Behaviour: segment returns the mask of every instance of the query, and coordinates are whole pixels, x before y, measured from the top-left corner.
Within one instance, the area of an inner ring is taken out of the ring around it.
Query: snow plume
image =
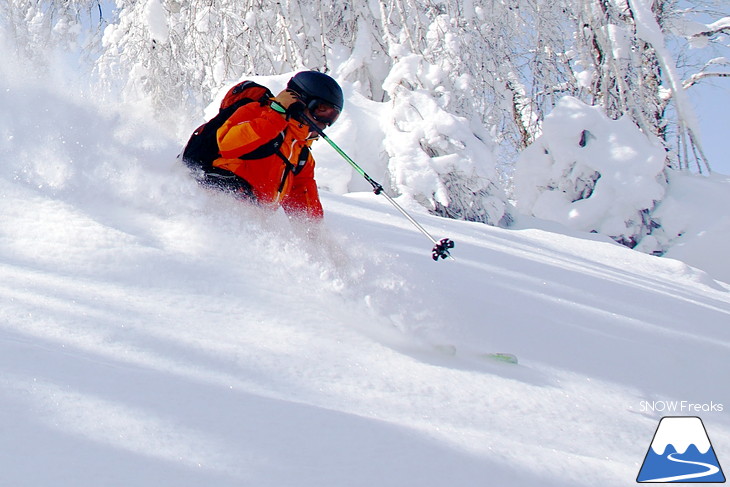
[[[660,143],[653,143],[626,117],[616,120],[609,119],[599,108],[586,105],[573,97],[564,97],[544,122],[543,134],[520,155],[515,174],[515,193],[519,209],[540,218],[557,221],[573,229],[604,234],[633,248],[659,225],[650,218],[652,211],[665,194],[664,151]],[[644,249],[657,252],[661,248]]]
[[[389,167],[394,188],[399,193],[414,199],[437,214],[454,218],[487,223],[495,225],[509,221],[505,194],[495,185],[497,174],[493,150],[487,132],[465,118],[449,113],[446,108],[453,93],[446,73],[438,67],[429,63],[420,55],[408,54],[399,58],[383,85],[392,100],[392,119],[393,129],[386,132],[386,149],[391,157]]]
[[[76,280],[104,278],[124,282],[140,270],[140,264],[131,261],[141,258],[150,283],[184,262],[193,263],[206,254],[216,255],[209,284],[188,282],[188,275],[178,275],[179,281],[192,286],[237,282],[241,279],[226,273],[243,271],[277,276],[271,284],[285,282],[293,288],[307,288],[317,295],[361,293],[371,296],[365,313],[396,295],[401,285],[377,256],[367,259],[382,272],[382,280],[374,286],[361,282],[362,273],[370,264],[359,264],[360,247],[354,241],[340,246],[343,237],[329,234],[324,226],[313,229],[289,221],[281,211],[273,213],[243,204],[223,193],[204,191],[176,158],[180,150],[179,141],[154,119],[139,116],[136,105],[106,105],[84,95],[72,96],[69,88],[61,83],[50,85],[31,79],[15,65],[0,67],[0,78],[7,81],[0,93],[0,152],[7,156],[0,167],[0,207],[6,215],[0,233],[0,258],[42,269],[60,269]],[[43,116],[28,108],[40,100],[44,103]],[[271,288],[262,292],[276,294],[282,290]],[[231,266],[232,260],[242,265]]]

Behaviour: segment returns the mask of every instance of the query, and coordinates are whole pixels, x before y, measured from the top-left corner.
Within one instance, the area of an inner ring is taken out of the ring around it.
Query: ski
[[[476,357],[484,360],[501,362],[515,365],[519,363],[518,358],[515,354],[503,352],[483,352],[476,354]],[[458,351],[456,346],[448,344],[442,345],[434,345],[434,349],[443,354],[451,356],[457,356]]]
[[[518,359],[516,355],[509,353],[486,353],[480,355],[479,354],[480,358],[484,358],[490,360],[494,360],[505,363],[514,364],[518,364]]]

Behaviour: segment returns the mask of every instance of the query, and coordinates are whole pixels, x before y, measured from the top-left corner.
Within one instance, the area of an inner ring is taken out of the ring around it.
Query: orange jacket
[[[262,106],[257,103],[249,103],[238,109],[217,131],[217,136],[221,157],[213,162],[214,166],[230,171],[247,181],[252,187],[256,199],[263,204],[281,205],[288,214],[304,214],[318,219],[324,216],[314,176],[315,162],[308,150],[314,139],[309,138],[309,127],[293,120],[287,121],[285,117],[268,106]],[[283,133],[284,138],[278,153],[258,159],[246,160],[238,158],[251,152]],[[303,166],[297,168],[300,155],[307,156]],[[302,155],[302,151],[306,146],[306,152]]]

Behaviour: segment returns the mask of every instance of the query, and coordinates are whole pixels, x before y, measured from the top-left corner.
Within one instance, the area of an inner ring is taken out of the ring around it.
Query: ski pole
[[[436,262],[440,258],[444,259],[449,258],[455,261],[448,249],[454,248],[454,242],[448,238],[444,238],[438,241],[385,191],[382,185],[373,179],[351,158],[333,141],[306,115],[302,113],[302,118],[341,156],[373,187],[373,192],[377,195],[381,194],[408,220],[435,245],[432,250],[432,257]]]

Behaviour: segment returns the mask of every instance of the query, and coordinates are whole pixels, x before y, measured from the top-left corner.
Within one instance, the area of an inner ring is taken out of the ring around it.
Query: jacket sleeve
[[[217,131],[218,146],[222,157],[228,159],[234,159],[252,151],[275,138],[287,126],[287,121],[282,115],[267,107],[262,107],[255,103],[250,103],[238,109]]]
[[[314,160],[310,155],[309,159],[302,171],[293,177],[293,182],[292,187],[287,195],[282,201],[282,206],[288,215],[296,215],[300,216],[304,215],[314,219],[323,219],[323,209],[319,197],[316,180],[314,178]]]

